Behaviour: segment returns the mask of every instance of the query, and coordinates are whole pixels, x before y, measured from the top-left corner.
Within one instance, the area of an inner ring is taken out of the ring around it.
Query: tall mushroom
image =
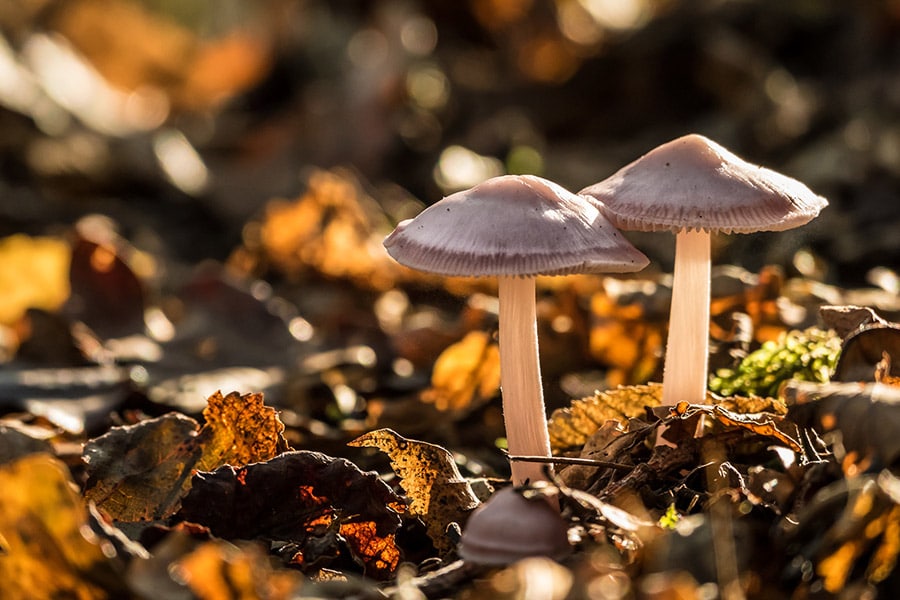
[[[623,168],[605,180],[583,189],[580,194],[593,199],[601,212],[622,230],[654,231],[669,230],[676,233],[676,244],[670,321],[663,376],[663,404],[672,405],[679,401],[700,402],[706,397],[710,292],[710,231],[743,233],[787,230],[810,222],[828,202],[800,182],[769,169],[746,162],[718,144],[700,135],[690,134],[661,145]]]
[[[501,364],[501,390],[509,453],[513,455],[551,456],[540,375],[535,304],[535,276],[593,272],[630,272],[642,269],[650,261],[624,238],[591,203],[551,182],[533,175],[495,177],[464,191],[448,196],[429,207],[413,219],[401,222],[384,241],[388,253],[401,264],[424,271],[449,276],[496,276],[499,283],[499,328]],[[541,465],[525,462],[512,462],[512,480],[517,485],[544,478]]]

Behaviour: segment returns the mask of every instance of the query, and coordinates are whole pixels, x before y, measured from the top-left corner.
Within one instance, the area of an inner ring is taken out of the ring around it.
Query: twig
[[[609,468],[617,470],[626,471],[632,470],[634,466],[625,464],[586,458],[529,456],[521,455],[508,455],[509,461],[516,461],[570,465],[591,466],[601,468]]]

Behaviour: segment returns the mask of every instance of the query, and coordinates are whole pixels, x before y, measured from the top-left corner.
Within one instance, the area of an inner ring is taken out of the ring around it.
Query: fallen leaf
[[[600,429],[607,420],[614,420],[624,427],[630,419],[644,414],[645,408],[659,406],[661,402],[662,384],[658,383],[643,385],[621,386],[615,389],[596,393],[592,396],[573,400],[569,407],[557,409],[550,416],[548,427],[552,450],[556,452],[583,446],[590,436]]]
[[[443,554],[455,548],[455,543],[448,538],[447,530],[454,522],[461,527],[468,515],[480,502],[468,482],[461,475],[451,454],[444,447],[415,440],[409,440],[389,429],[381,429],[364,434],[347,444],[356,447],[376,447],[390,457],[392,469],[401,480],[400,484],[408,498],[408,509],[411,516],[421,518],[435,547]]]
[[[500,385],[500,354],[498,345],[487,332],[471,331],[461,340],[445,349],[434,363],[430,388],[423,391],[420,396],[423,401],[433,404],[438,410],[445,411],[449,410],[458,411],[476,407],[498,394]]]
[[[32,454],[0,467],[0,581],[3,600],[48,600],[60,598],[101,599],[127,596],[113,557],[116,553],[113,544],[97,535],[90,527],[88,512],[66,467],[61,461],[44,454]]]
[[[268,461],[237,467],[227,465],[210,472],[200,472],[194,476],[190,491],[182,501],[179,517],[208,527],[213,534],[224,539],[260,539],[297,546],[292,561],[301,566],[312,565],[326,553],[342,554],[338,543],[343,540],[352,557],[363,565],[366,575],[380,580],[393,573],[400,561],[400,551],[394,536],[401,523],[400,514],[405,508],[404,501],[373,473],[365,473],[349,461],[315,452],[298,451],[284,453]],[[341,536],[328,536],[329,529],[337,529]]]
[[[154,521],[170,515],[177,510],[181,499],[190,486],[191,475],[197,470],[211,470],[226,464],[238,466],[269,459],[286,449],[287,444],[282,435],[284,427],[273,409],[264,406],[261,394],[238,395],[235,391],[224,397],[218,392],[209,398],[204,414],[206,424],[201,427],[191,418],[175,413],[143,421],[135,425],[112,428],[109,432],[88,442],[83,451],[89,477],[85,491],[85,498],[93,502],[110,520],[125,522]]]

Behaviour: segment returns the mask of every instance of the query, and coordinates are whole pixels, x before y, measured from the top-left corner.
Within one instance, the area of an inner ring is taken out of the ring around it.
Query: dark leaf
[[[240,395],[234,392],[224,397],[218,392],[209,398],[205,413],[206,423],[202,428],[192,418],[172,413],[131,426],[113,428],[106,434],[87,443],[83,452],[89,477],[84,496],[95,503],[106,516],[115,521],[134,522],[158,520],[176,512],[180,500],[190,485],[190,478],[195,470],[211,470],[228,463],[238,466],[271,458],[288,447],[281,434],[284,427],[272,409],[264,406],[260,394]]]
[[[856,454],[856,458],[873,458],[882,466],[894,465],[900,457],[900,438],[897,434],[900,429],[900,389],[882,384],[835,383],[820,385],[801,382],[789,382],[782,391],[789,408],[787,418],[802,427],[810,427],[822,434],[839,433],[839,442],[843,449]]]
[[[885,351],[891,358],[893,362],[889,375],[900,376],[900,325],[893,323],[876,322],[859,329],[852,333],[845,339],[833,378],[836,381],[852,382],[857,381],[875,381],[875,372],[876,366],[883,358]]]
[[[310,556],[312,548],[320,555],[327,549],[315,548],[315,542],[323,537],[333,545],[343,538],[352,557],[362,564],[367,575],[382,579],[393,573],[399,563],[400,551],[394,538],[401,522],[399,511],[405,510],[404,501],[373,473],[363,472],[349,461],[315,452],[299,451],[285,453],[271,460],[239,468],[224,466],[214,471],[197,473],[178,513],[183,519],[207,526],[216,536],[227,539],[264,539],[276,542],[296,544],[299,550],[292,560],[301,565],[314,562],[320,556]],[[339,532],[339,537],[328,538],[328,530]]]

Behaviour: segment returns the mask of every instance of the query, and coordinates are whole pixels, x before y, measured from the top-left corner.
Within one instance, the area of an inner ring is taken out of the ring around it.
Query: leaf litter
[[[849,115],[834,137],[816,115],[828,89],[855,98],[871,78],[849,78],[837,88],[786,76],[777,52],[763,57],[763,68],[737,69],[718,52],[751,41],[751,32],[729,21],[708,45],[686,44],[682,54],[704,67],[707,102],[695,103],[661,89],[679,119],[686,104],[715,104],[758,149],[797,157],[793,166],[843,189],[859,188],[856,227],[831,227],[749,256],[779,264],[714,271],[711,317],[713,392],[700,404],[657,407],[670,279],[654,272],[632,278],[570,277],[538,280],[538,327],[558,476],[548,487],[559,492],[574,552],[560,563],[533,557],[507,567],[483,570],[456,561],[456,529],[479,501],[507,483],[508,459],[498,405],[495,288],[489,281],[431,278],[400,268],[380,251],[381,236],[423,206],[398,186],[364,180],[384,161],[385,123],[401,126],[390,169],[407,169],[428,198],[446,180],[440,135],[467,144],[459,126],[477,132],[479,146],[509,148],[507,169],[543,143],[539,112],[520,113],[498,93],[502,113],[454,110],[454,130],[437,107],[417,102],[419,58],[412,33],[429,19],[423,14],[403,25],[404,52],[387,52],[386,77],[327,80],[330,57],[318,35],[284,35],[272,46],[223,21],[202,36],[179,20],[123,0],[66,3],[23,3],[21,14],[1,16],[14,85],[3,88],[4,161],[16,174],[3,191],[4,236],[17,227],[29,231],[0,241],[0,408],[0,595],[5,598],[139,598],[704,597],[801,598],[898,596],[900,537],[896,393],[899,361],[897,275],[884,267],[865,276],[883,289],[839,289],[814,249],[838,238],[828,257],[852,256],[837,267],[861,279],[860,261],[894,252],[884,185],[827,165],[856,164],[885,178],[897,168],[895,157],[867,139],[889,109]],[[596,30],[564,27],[577,7],[559,5],[559,29],[524,1],[441,13],[446,20],[486,41],[483,68],[462,86],[440,64],[457,64],[459,56],[441,54],[425,74],[446,76],[453,107],[508,75],[557,88],[599,49],[654,39],[658,29],[596,44]],[[127,94],[108,89],[105,120],[90,111],[106,103],[64,103],[32,85],[42,51],[77,56],[57,41],[63,38],[104,77]],[[353,89],[352,119],[289,119],[269,103],[271,70],[276,79],[297,70],[314,85],[302,91],[303,103],[325,108],[336,89]],[[333,164],[347,139],[360,169],[310,170],[301,191],[272,191],[286,164]],[[348,49],[374,37],[349,39],[363,23],[329,8],[330,27],[346,32]],[[648,28],[694,14],[646,2]],[[833,7],[815,15],[828,27],[827,46],[859,48],[860,40],[835,44],[833,23],[849,16]],[[589,156],[629,154],[646,135],[598,150],[592,124]],[[818,127],[794,132],[765,124],[806,120]],[[406,89],[365,89],[369,79],[406,84]],[[674,447],[653,447],[650,441],[662,425]],[[74,227],[59,224],[95,210],[117,216],[81,219]],[[359,75],[354,61],[336,61],[342,77]],[[15,90],[28,88],[40,101],[16,104]],[[747,72],[767,77],[735,95]],[[173,169],[162,150],[175,144],[181,158]],[[222,264],[196,264],[212,247]],[[594,176],[576,163],[568,160],[576,178]],[[810,111],[803,119],[785,118],[784,109]],[[380,20],[392,28],[406,6]],[[756,2],[725,11],[740,18]],[[31,189],[48,189],[61,197],[49,201]],[[128,202],[109,202],[118,190],[127,190]],[[32,18],[41,25],[35,34],[22,27]],[[259,105],[270,116],[246,118]]]

